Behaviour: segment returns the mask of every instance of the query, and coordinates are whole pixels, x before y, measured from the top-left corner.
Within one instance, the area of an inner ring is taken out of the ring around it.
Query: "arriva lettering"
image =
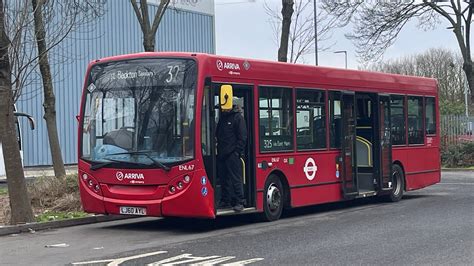
[[[225,62],[224,65],[224,69],[236,70],[240,70],[240,65],[236,63]]]
[[[125,179],[141,180],[144,179],[144,175],[140,173],[125,173],[124,178]]]

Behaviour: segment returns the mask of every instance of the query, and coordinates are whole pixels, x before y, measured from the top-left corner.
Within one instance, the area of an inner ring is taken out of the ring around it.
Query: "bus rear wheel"
[[[396,202],[400,201],[403,196],[405,180],[403,170],[399,165],[395,164],[392,167],[392,176],[393,188],[389,195],[387,195],[386,199],[391,202]]]
[[[263,217],[265,221],[274,221],[279,219],[282,213],[284,202],[284,198],[285,192],[283,188],[282,184],[278,176],[274,175],[270,175],[265,184],[264,197],[264,204],[263,208],[264,210]]]

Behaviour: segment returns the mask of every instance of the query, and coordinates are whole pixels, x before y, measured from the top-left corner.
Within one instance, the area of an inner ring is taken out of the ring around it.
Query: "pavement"
[[[38,167],[25,167],[24,170],[25,178],[30,179],[37,177],[48,176],[54,176],[54,171],[52,167],[50,166],[40,166]],[[66,165],[65,167],[66,171],[66,174],[73,174],[77,173],[77,165]],[[5,183],[6,181],[6,176],[1,176],[0,174],[0,183]]]
[[[294,209],[285,213],[282,219],[271,223],[255,222],[254,215],[240,215],[221,217],[215,220],[163,218],[142,218],[92,224],[0,237],[0,265],[140,265],[181,264],[210,265],[217,264],[298,265],[304,264],[337,265],[369,264],[376,265],[434,264],[439,265],[474,265],[474,172],[442,172],[442,183],[420,190],[407,193],[399,203],[382,202],[377,198],[372,198]]]

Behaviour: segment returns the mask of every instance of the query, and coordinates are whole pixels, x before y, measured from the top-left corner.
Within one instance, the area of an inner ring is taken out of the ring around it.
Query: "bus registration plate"
[[[121,206],[120,209],[120,214],[131,215],[146,215],[146,208],[134,207]]]

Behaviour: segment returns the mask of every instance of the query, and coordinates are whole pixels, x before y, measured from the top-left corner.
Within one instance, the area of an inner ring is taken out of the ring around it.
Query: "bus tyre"
[[[270,175],[267,180],[265,184],[265,188],[263,197],[264,201],[264,205],[263,207],[264,211],[263,218],[266,221],[274,221],[279,219],[282,213],[284,202],[284,192],[282,184],[278,176],[274,175]]]
[[[403,195],[405,184],[405,180],[403,170],[399,165],[395,164],[392,167],[392,176],[393,188],[389,195],[387,195],[387,200],[391,202],[396,202],[400,201]]]

